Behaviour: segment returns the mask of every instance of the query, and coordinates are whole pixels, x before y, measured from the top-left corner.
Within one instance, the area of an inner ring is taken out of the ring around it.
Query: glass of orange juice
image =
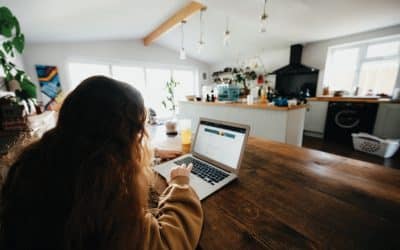
[[[181,135],[182,151],[185,153],[189,153],[191,148],[192,135],[191,120],[187,119],[184,119],[179,121],[180,135]]]

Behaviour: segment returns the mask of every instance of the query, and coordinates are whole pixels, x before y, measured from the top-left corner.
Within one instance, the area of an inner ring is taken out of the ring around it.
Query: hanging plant
[[[8,83],[13,80],[19,82],[21,90],[16,92],[17,96],[21,99],[36,98],[36,88],[35,84],[31,82],[29,78],[24,71],[18,68],[15,64],[10,61],[10,59],[15,57],[17,54],[22,54],[25,44],[25,40],[24,35],[21,31],[20,26],[18,20],[7,7],[2,6],[0,9],[0,71],[1,67],[4,73],[6,81],[7,87],[9,89]]]

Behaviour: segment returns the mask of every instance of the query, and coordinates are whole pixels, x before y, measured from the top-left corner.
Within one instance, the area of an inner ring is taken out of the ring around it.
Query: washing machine
[[[328,111],[325,126],[324,140],[329,141],[333,141],[348,144],[352,144],[352,138],[351,134],[360,132],[371,133],[373,132],[378,107],[377,103],[349,102],[330,102],[328,105]]]

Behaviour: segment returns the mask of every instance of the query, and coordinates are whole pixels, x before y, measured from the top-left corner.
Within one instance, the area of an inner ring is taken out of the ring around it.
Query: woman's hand
[[[181,151],[173,150],[165,150],[155,149],[155,156],[159,158],[161,158],[161,160],[166,160],[173,159],[181,155],[182,155],[182,153]]]
[[[177,166],[171,169],[170,176],[170,178],[171,180],[175,178],[175,177],[182,176],[189,177],[190,174],[192,169],[192,165],[191,163],[187,166],[184,164],[180,166]]]

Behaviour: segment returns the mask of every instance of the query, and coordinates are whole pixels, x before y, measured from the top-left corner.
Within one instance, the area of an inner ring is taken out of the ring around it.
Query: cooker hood
[[[317,73],[319,69],[317,69],[301,64],[301,59],[302,55],[303,45],[299,44],[295,44],[297,45],[292,45],[290,51],[290,61],[289,65],[283,67],[276,70],[271,73],[274,74],[279,75],[290,74],[300,74]]]

